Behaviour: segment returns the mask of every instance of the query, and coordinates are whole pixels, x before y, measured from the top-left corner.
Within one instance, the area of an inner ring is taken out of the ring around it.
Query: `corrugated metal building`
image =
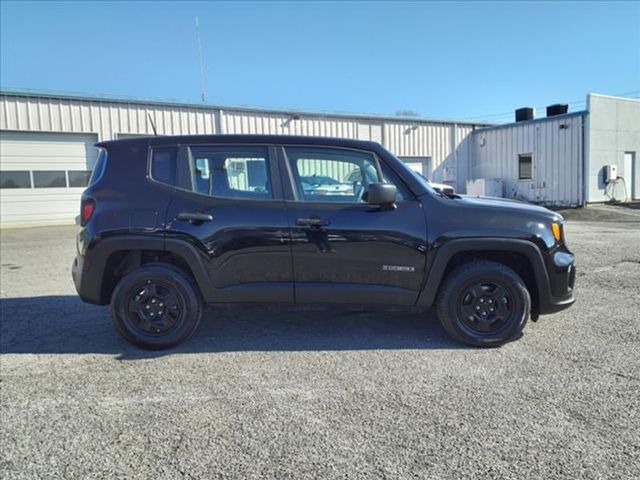
[[[498,179],[502,182],[503,196],[530,201],[547,205],[568,206],[582,204],[583,194],[584,123],[586,112],[576,113],[520,122],[503,126],[492,127],[479,130],[472,135],[474,158],[471,177],[475,179]],[[523,163],[531,166],[523,171]]]
[[[414,168],[435,181],[449,183],[460,189],[464,188],[465,176],[460,178],[456,170],[467,171],[469,163],[468,135],[473,129],[487,124],[457,123],[416,118],[386,117],[279,111],[159,102],[150,102],[19,92],[1,92],[0,97],[0,170],[2,174],[2,205],[0,221],[4,224],[72,221],[76,216],[83,183],[95,160],[94,142],[138,135],[152,135],[151,117],[160,135],[238,133],[311,135],[353,138],[376,141],[384,145]]]
[[[494,194],[550,205],[575,206],[590,202],[638,198],[640,193],[640,100],[589,94],[585,111],[497,126],[473,123],[394,117],[314,113],[85,97],[12,91],[0,92],[0,224],[7,225],[71,222],[77,214],[79,199],[96,157],[95,141],[153,134],[150,117],[161,135],[235,133],[295,134],[354,138],[379,142],[415,169],[434,181],[452,184],[459,192],[465,192],[467,180],[482,179],[499,184]],[[604,166],[617,164],[619,179],[606,184],[603,177]]]
[[[593,94],[588,94],[586,111],[556,115],[486,128],[475,129],[471,137],[472,146],[470,179],[494,179],[502,182],[502,195],[508,198],[517,198],[550,206],[577,206],[595,202],[636,200],[640,198],[640,100]],[[617,177],[608,182],[604,179],[606,165],[614,165],[617,169]]]

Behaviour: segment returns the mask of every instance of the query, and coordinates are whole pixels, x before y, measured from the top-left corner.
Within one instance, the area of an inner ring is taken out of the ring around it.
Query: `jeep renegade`
[[[203,136],[159,136],[97,143],[100,151],[88,188],[83,192],[73,280],[83,301],[101,305],[110,304],[114,327],[127,341],[146,349],[170,348],[185,340],[198,328],[204,304],[237,303],[353,304],[434,307],[443,326],[454,339],[476,346],[498,346],[518,337],[530,316],[556,312],[573,304],[574,257],[565,244],[562,216],[542,207],[503,199],[470,197],[436,189],[377,143],[345,139],[265,135],[211,135]]]

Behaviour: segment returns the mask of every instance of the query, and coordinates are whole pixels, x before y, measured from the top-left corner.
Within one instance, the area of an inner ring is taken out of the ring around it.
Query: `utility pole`
[[[206,103],[206,87],[205,76],[203,55],[201,41],[199,24],[199,20],[196,15],[195,20],[196,34],[198,51],[200,71],[200,83],[201,99],[202,103]]]

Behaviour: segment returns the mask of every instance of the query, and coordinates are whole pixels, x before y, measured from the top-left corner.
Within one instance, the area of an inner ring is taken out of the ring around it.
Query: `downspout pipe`
[[[582,174],[582,198],[581,207],[586,207],[587,203],[586,197],[587,195],[587,182],[588,178],[587,163],[587,146],[586,135],[588,134],[588,130],[586,127],[587,116],[589,115],[589,111],[587,111],[582,118],[581,124],[582,134],[581,144],[582,144],[581,160]]]

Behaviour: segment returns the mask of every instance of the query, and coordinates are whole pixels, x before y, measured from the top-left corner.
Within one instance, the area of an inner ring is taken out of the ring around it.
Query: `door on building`
[[[93,146],[98,140],[96,135],[86,134],[23,132],[1,131],[0,136],[0,185],[2,196],[1,223],[35,223],[57,221],[73,221],[78,214],[81,193],[86,185],[97,156],[97,149]]]
[[[432,174],[431,157],[399,157],[402,161],[406,163],[411,169],[417,172],[429,180],[432,180],[431,176]]]
[[[625,152],[624,157],[624,166],[623,177],[626,184],[626,197],[633,199],[633,200],[640,199],[640,166],[635,152]]]

